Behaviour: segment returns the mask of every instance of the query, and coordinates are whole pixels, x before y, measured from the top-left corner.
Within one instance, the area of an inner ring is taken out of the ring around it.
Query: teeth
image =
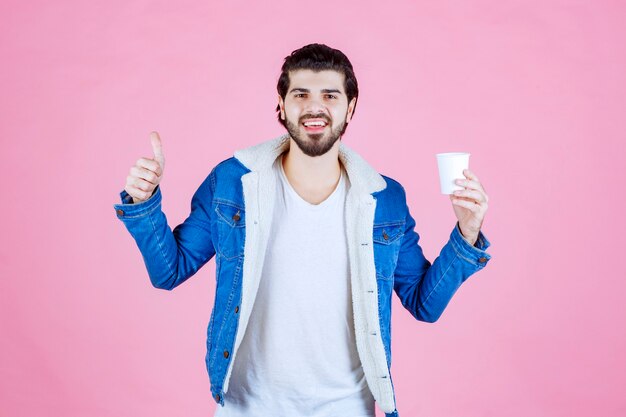
[[[304,125],[307,126],[324,126],[327,125],[323,122],[305,122]]]

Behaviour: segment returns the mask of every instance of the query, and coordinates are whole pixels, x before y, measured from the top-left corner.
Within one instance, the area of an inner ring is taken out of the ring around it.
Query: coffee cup
[[[438,153],[436,154],[438,165],[440,184],[440,189],[442,194],[453,194],[454,191],[464,189],[464,187],[455,184],[455,180],[466,178],[463,172],[465,169],[469,169],[469,161],[470,153],[464,152],[449,152],[445,153]]]

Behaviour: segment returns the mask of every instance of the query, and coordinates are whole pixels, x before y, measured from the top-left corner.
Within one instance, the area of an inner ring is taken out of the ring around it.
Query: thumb
[[[162,169],[165,162],[165,158],[164,158],[161,140],[158,132],[154,131],[150,133],[150,137],[153,150],[154,158],[161,166]]]

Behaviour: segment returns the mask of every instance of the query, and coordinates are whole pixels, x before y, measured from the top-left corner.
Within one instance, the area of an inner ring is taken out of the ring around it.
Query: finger
[[[127,184],[136,188],[137,189],[144,191],[148,191],[153,190],[156,186],[153,184],[141,178],[136,177],[131,175],[130,174],[127,178]]]
[[[470,199],[479,203],[486,202],[487,200],[485,195],[481,192],[477,190],[472,190],[466,189],[464,190],[457,190],[453,192],[453,196],[464,197]]]
[[[156,161],[152,159],[146,158],[139,158],[136,163],[136,166],[139,167],[144,168],[153,172],[158,176],[162,176],[162,168],[160,164]]]
[[[452,203],[459,206],[464,207],[468,209],[473,212],[479,212],[481,208],[480,204],[473,202],[461,199],[456,198],[452,200]]]
[[[140,201],[144,201],[150,198],[152,192],[149,192],[141,190],[137,188],[132,185],[127,185],[125,189],[128,194],[132,197],[133,197],[134,202]]]
[[[159,135],[158,132],[154,131],[150,133],[150,137],[154,156],[155,161],[156,159],[162,166],[164,163],[164,157],[161,140]]]
[[[464,171],[464,175],[471,180],[473,180],[479,187],[482,191],[486,193],[486,191],[484,187],[478,178],[475,173],[468,169],[465,169]]]
[[[475,181],[476,182],[480,182],[478,178],[475,173],[474,173],[468,169],[464,169],[463,174],[468,178]]]
[[[130,171],[131,176],[141,178],[155,185],[159,183],[159,178],[154,172],[144,168],[133,166]]]
[[[450,199],[454,202],[456,200],[465,201],[469,203],[475,204],[479,204],[476,200],[464,197],[462,197],[452,196],[454,197]]]
[[[481,184],[480,183],[473,180],[467,179],[456,179],[454,184],[458,185],[471,189],[482,190],[483,188]]]

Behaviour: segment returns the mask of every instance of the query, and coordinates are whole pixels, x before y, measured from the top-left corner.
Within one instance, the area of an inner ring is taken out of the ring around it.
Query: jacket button
[[[481,263],[484,263],[488,260],[486,259],[488,258],[482,257],[477,260]]]
[[[232,219],[236,221],[240,220],[240,215],[237,213],[233,215],[232,218]]]
[[[227,358],[229,357],[229,352],[228,351],[224,351],[224,357]]]
[[[119,215],[122,216],[124,215],[124,211],[122,209],[119,209],[115,212]]]
[[[220,400],[220,395],[218,394],[216,394],[214,398],[215,398],[216,402],[218,402],[219,404]]]
[[[239,311],[239,306],[236,306],[234,311],[236,312],[234,313],[238,313]]]
[[[383,232],[383,235],[382,235],[385,240],[388,240],[389,237],[386,232]]]

